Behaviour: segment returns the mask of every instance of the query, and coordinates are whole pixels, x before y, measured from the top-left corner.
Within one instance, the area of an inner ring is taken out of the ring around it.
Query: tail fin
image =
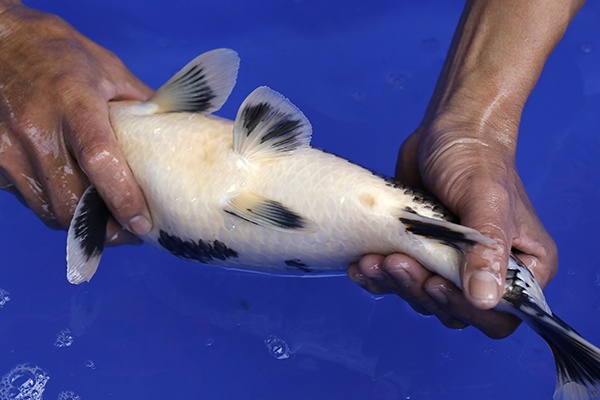
[[[600,399],[600,349],[586,340],[578,333],[554,314],[550,314],[528,301],[519,307],[525,322],[547,342],[554,356],[557,373],[557,384],[554,396],[554,400],[577,400]]]

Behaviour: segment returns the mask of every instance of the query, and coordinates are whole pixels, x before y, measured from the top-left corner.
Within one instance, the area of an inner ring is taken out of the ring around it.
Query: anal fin
[[[225,212],[262,227],[281,230],[288,232],[312,232],[316,231],[316,227],[314,223],[277,201],[271,200],[254,193],[245,192],[239,194],[230,200],[225,210]]]
[[[106,227],[110,214],[109,210],[94,187],[90,186],[83,194],[76,209],[68,231],[67,244],[67,278],[70,283],[75,284],[79,284],[85,281],[89,281],[95,273],[99,264],[104,247],[106,232]]]

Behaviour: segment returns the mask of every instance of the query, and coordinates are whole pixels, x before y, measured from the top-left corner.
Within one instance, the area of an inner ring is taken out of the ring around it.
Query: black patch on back
[[[186,107],[177,110],[177,112],[203,112],[207,110],[212,106],[211,102],[216,96],[205,80],[205,75],[201,66],[197,65],[187,71],[172,82],[173,85],[184,81],[195,82],[192,101],[186,101]]]
[[[160,229],[158,242],[161,246],[176,256],[188,260],[194,260],[202,263],[207,264],[216,259],[224,261],[230,258],[239,258],[239,254],[219,240],[207,241],[201,239],[196,242],[189,240],[184,240],[176,236],[169,234]]]
[[[466,244],[471,245],[476,244],[476,242],[466,237],[464,233],[455,231],[446,227],[421,221],[409,219],[410,218],[398,218],[405,225],[406,230],[414,234],[433,239],[435,239],[456,249],[458,244]]]
[[[286,260],[285,263],[287,266],[296,268],[304,272],[312,272],[312,270],[309,266],[304,263],[299,259],[294,259],[292,260]]]
[[[94,256],[102,254],[106,238],[106,227],[110,214],[109,210],[95,188],[90,188],[85,194],[82,200],[83,204],[78,215],[75,216],[74,229],[74,237],[83,251],[88,260]]]

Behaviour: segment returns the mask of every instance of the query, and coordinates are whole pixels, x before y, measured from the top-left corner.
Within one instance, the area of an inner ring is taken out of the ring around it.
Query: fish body
[[[235,83],[239,61],[234,51],[219,49],[197,57],[160,88],[152,98],[144,102],[115,102],[110,104],[110,119],[121,149],[146,198],[153,219],[153,230],[140,238],[181,258],[203,263],[270,273],[314,275],[343,273],[348,265],[368,253],[388,254],[402,252],[415,258],[428,269],[445,277],[460,287],[459,259],[466,246],[492,242],[477,231],[454,223],[452,215],[426,194],[383,178],[353,163],[310,146],[312,128],[303,113],[281,95],[265,87],[258,88],[245,99],[233,121],[211,115],[225,102]],[[516,256],[510,258],[504,295],[497,309],[517,315],[546,340],[553,352],[557,365],[557,399],[588,399],[600,397],[600,351],[552,313],[535,278]],[[69,230],[67,245],[67,277],[71,283],[88,282],[96,271],[102,253],[108,210],[94,188],[90,187],[82,196]]]
[[[135,115],[136,104],[117,104],[111,107],[111,119],[121,147],[138,183],[145,193],[155,227],[143,240],[198,262],[280,273],[332,273],[343,271],[349,264],[368,252],[387,254],[417,247],[419,239],[406,236],[404,226],[397,217],[409,213],[403,210],[415,202],[416,192],[402,189],[362,168],[334,155],[309,147],[277,159],[249,159],[233,149],[233,121],[200,114]],[[240,215],[234,204],[238,200],[247,205],[264,201],[275,202],[283,207],[276,224],[260,225],[249,216]],[[226,258],[178,253],[178,241],[192,244],[221,242],[232,251]],[[441,265],[455,265],[456,249],[446,248],[437,254]],[[420,211],[433,217],[436,213],[421,206]]]

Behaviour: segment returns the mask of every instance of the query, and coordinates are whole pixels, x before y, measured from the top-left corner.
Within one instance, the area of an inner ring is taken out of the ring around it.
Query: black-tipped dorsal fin
[[[269,199],[254,193],[245,192],[239,194],[230,200],[225,209],[225,212],[262,227],[286,231],[287,232],[300,232],[304,233],[317,231],[314,223],[285,206],[279,202]]]
[[[192,112],[211,113],[221,108],[230,94],[235,84],[239,66],[239,58],[236,52],[230,49],[221,48],[207,52],[197,57],[189,63],[161,87],[157,91],[152,98],[148,100],[145,104],[154,104],[159,107],[154,113],[185,112]]]
[[[94,187],[90,186],[83,194],[76,208],[74,216],[69,227],[67,241],[67,278],[70,283],[79,284],[85,281],[89,281],[95,273],[101,258],[104,247],[106,232],[106,227],[110,214],[108,209]]]
[[[234,127],[233,140],[233,146],[235,151],[244,156],[257,161],[265,161],[289,155],[299,150],[309,148],[312,132],[312,128],[309,122],[302,112],[283,96],[271,89],[263,86],[256,89],[244,100],[237,114]]]

